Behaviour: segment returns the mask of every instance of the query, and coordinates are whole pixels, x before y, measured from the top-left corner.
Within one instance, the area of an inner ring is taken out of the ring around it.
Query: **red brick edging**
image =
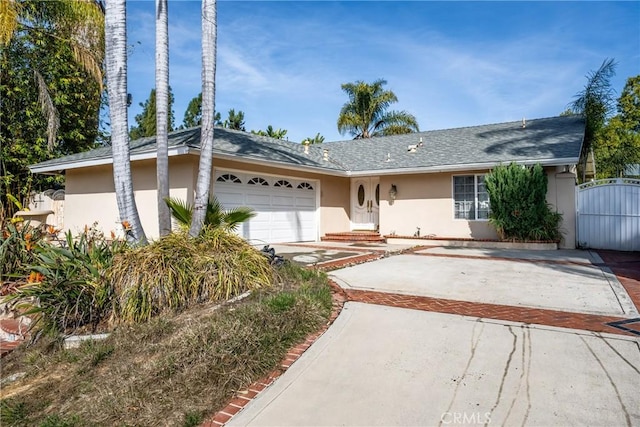
[[[535,308],[503,305],[445,299],[439,298],[362,290],[348,289],[346,293],[349,301],[389,306],[410,309],[460,315],[472,317],[484,318],[547,326],[576,329],[595,332],[611,333],[625,335],[634,335],[608,325],[608,323],[627,319],[621,317],[600,315]]]

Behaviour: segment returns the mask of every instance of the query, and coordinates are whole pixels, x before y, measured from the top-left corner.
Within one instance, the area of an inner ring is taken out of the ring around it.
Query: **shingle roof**
[[[298,143],[257,135],[250,133],[222,128],[216,128],[214,132],[214,156],[221,156],[225,155],[260,161],[279,163],[284,165],[339,170],[344,170],[332,162],[323,161],[323,150],[318,147],[310,146],[308,154],[304,153],[304,146]],[[84,162],[103,160],[111,161],[112,151],[110,145],[92,150],[42,162],[31,166],[32,171],[39,172],[58,170],[64,170],[70,166],[81,167]],[[199,150],[200,144],[200,127],[196,127],[187,129],[171,132],[168,141],[169,150],[186,149]],[[156,137],[145,137],[131,142],[129,155],[133,158],[147,154],[155,156],[156,148]]]
[[[435,168],[488,164],[492,165],[508,162],[555,164],[568,164],[577,162],[580,154],[584,133],[584,120],[575,116],[526,120],[524,128],[522,121],[423,132],[394,136],[329,143],[324,144],[324,148],[329,149],[331,157],[338,156],[346,169],[354,172],[359,171]],[[412,152],[407,147],[418,144],[422,140],[423,145]]]
[[[424,132],[368,139],[331,142],[319,145],[310,145],[308,154],[304,152],[304,146],[297,143],[216,127],[214,135],[214,155],[279,164],[284,166],[320,169],[344,174],[370,171],[391,172],[430,170],[458,169],[469,166],[493,165],[506,162],[539,163],[547,165],[576,163],[579,157],[584,134],[584,119],[574,116],[528,120],[523,128],[522,121]],[[111,160],[111,147],[102,147],[97,149],[39,163],[30,168],[35,172],[60,170],[102,160],[106,163]],[[192,128],[169,133],[169,149],[199,150],[200,128]],[[131,157],[146,155],[153,157],[156,149],[155,136],[131,141]],[[412,152],[407,147],[419,143],[422,138],[423,145]],[[324,160],[324,150],[328,150],[328,160]]]

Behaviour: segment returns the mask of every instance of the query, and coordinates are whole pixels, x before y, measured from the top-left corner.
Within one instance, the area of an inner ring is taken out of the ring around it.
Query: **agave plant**
[[[246,207],[241,207],[225,210],[215,196],[211,196],[207,204],[204,226],[210,228],[219,228],[228,231],[235,231],[240,224],[247,221],[256,215],[253,209]],[[173,217],[185,228],[190,228],[193,211],[193,205],[186,202],[180,199],[170,197],[165,199]]]

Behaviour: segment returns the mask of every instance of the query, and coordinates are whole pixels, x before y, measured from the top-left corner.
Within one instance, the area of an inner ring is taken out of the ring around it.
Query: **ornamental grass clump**
[[[137,322],[146,321],[166,310],[180,311],[194,304],[213,301],[225,300],[247,291],[271,286],[274,280],[273,272],[266,257],[240,237],[221,229],[206,227],[197,238],[190,238],[186,232],[173,233],[156,241],[149,245],[135,249],[120,256],[114,262],[110,275],[117,298],[114,314],[117,319],[128,322]]]
[[[489,194],[491,211],[488,219],[495,227],[501,238],[505,240],[528,241],[559,241],[562,237],[560,226],[562,215],[554,210],[546,201],[547,187],[547,177],[541,165],[537,164],[532,167],[526,167],[512,163],[508,165],[500,165],[493,169],[485,178],[486,189]]]

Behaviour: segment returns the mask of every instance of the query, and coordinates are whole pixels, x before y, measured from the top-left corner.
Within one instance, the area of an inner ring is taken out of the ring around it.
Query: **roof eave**
[[[544,166],[554,166],[575,165],[578,161],[578,157],[572,157],[568,158],[540,159],[531,159],[503,162],[485,162],[461,164],[445,165],[422,167],[387,169],[377,169],[358,171],[353,171],[349,172],[349,176],[355,177],[360,176],[413,174],[424,173],[431,173],[454,172],[491,169],[501,164],[509,163],[513,163],[525,165],[533,165],[538,163]]]
[[[33,173],[56,175],[66,170],[112,164],[113,160],[112,156],[104,156],[91,159],[86,159],[76,160],[41,166],[35,165],[29,166],[29,170]],[[157,154],[155,150],[147,151],[131,154],[129,159],[132,161],[155,159]],[[169,148],[168,153],[169,156],[174,156],[188,154],[191,152],[190,147],[181,146],[179,147],[173,147]]]

